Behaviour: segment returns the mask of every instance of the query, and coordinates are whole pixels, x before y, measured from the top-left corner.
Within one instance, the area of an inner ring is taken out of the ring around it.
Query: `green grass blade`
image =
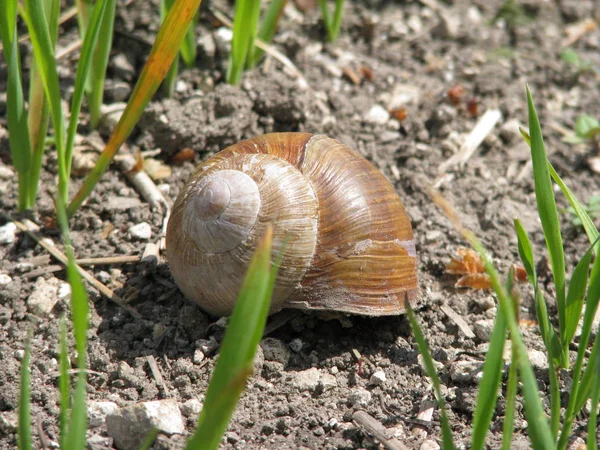
[[[163,94],[167,97],[171,97],[173,95],[175,88],[176,78],[178,74],[178,69],[179,65],[178,62],[179,58],[176,56],[163,81],[162,86],[163,90]],[[174,0],[161,0],[160,5],[161,21],[165,21],[164,20],[167,14],[172,5]],[[182,41],[185,42],[185,39]]]
[[[232,47],[228,67],[226,79],[229,84],[239,85],[243,71],[250,48],[254,47],[254,42],[257,32],[258,21],[260,13],[260,0],[236,0],[236,9],[234,21],[233,32]]]
[[[32,332],[30,328],[28,335],[25,351],[21,364],[19,408],[17,440],[19,450],[32,450],[32,444],[31,407],[31,384],[30,363]]]
[[[60,433],[60,448],[66,448],[66,440],[68,425],[68,414],[70,406],[70,392],[69,361],[67,341],[67,335],[65,317],[62,315],[60,325],[60,334],[59,369],[59,387],[60,409],[59,419]]]
[[[156,428],[152,428],[147,434],[143,441],[141,446],[138,450],[149,450],[156,439],[158,435],[158,429]]]
[[[68,183],[67,168],[65,158],[65,127],[59,83],[51,37],[42,0],[25,0],[25,18],[30,35],[34,57],[42,79],[47,100],[49,101],[50,113],[52,120],[55,138],[55,142],[58,158],[58,170],[59,174],[58,191],[65,204],[68,196]]]
[[[90,115],[90,121],[93,128],[97,128],[99,124],[101,116],[101,107],[103,103],[105,78],[110,54],[112,47],[114,23],[116,12],[116,0],[106,0],[106,9],[101,19],[99,36],[93,53],[92,68],[88,75],[87,90],[86,96]]]
[[[323,21],[328,37],[329,37],[331,26],[331,21],[332,21],[331,17],[327,3],[327,0],[318,0],[318,3],[321,10]]]
[[[161,26],[149,56],[126,107],[104,150],[99,157],[95,166],[70,204],[67,211],[68,217],[72,217],[90,193],[99,180],[120,147],[130,134],[146,106],[160,85],[171,65],[180,47],[186,31],[202,0],[176,0]]]
[[[592,378],[597,377],[597,373],[594,373],[594,366],[593,362],[595,357],[591,356],[588,361],[588,365],[582,378],[582,369],[594,319],[600,299],[600,258],[596,258],[593,264],[589,280],[585,311],[576,359],[572,373],[571,390],[558,445],[558,449],[563,449],[567,446],[573,422],[576,416],[579,412],[590,394],[590,389],[592,385]],[[597,337],[592,351],[592,355],[598,351],[598,339]]]
[[[288,0],[272,0],[268,7],[257,35],[258,39],[265,43],[270,43],[277,29],[277,26]],[[248,51],[247,64],[247,68],[251,69],[256,67],[262,56],[264,51],[256,46],[251,46]]]
[[[497,315],[491,337],[483,368],[483,376],[479,385],[475,412],[474,414],[471,444],[472,450],[483,449],[485,445],[485,438],[489,430],[489,426],[494,412],[498,396],[498,390],[502,379],[503,367],[503,355],[506,336],[506,321],[503,312],[499,309]]]
[[[336,0],[335,9],[333,19],[331,25],[331,31],[329,34],[329,41],[334,42],[338,37],[341,26],[341,22],[344,3],[344,0]]]
[[[72,154],[79,120],[79,116],[86,86],[89,74],[93,64],[94,49],[97,44],[102,22],[106,9],[109,0],[99,0],[94,7],[89,23],[84,36],[75,78],[70,117],[68,126],[67,137],[65,152],[65,157],[67,168],[67,176],[70,176],[72,159]]]
[[[432,382],[441,415],[442,434],[443,448],[446,450],[455,449],[451,430],[448,418],[446,412],[446,405],[441,390],[441,384],[435,368],[434,362],[426,340],[423,334],[420,326],[408,301],[406,304],[406,312],[411,325],[412,332],[423,360],[428,376]]]
[[[558,214],[551,178],[549,173],[546,154],[540,124],[530,92],[527,87],[527,97],[529,113],[529,128],[531,139],[531,150],[537,205],[552,269],[556,291],[560,335],[564,353],[568,352],[564,337],[565,329],[565,305],[565,264],[563,246]]]
[[[186,34],[181,46],[180,50],[180,54],[183,61],[185,65],[189,68],[194,66],[197,57],[196,34],[195,29],[200,15],[196,14],[193,19]]]
[[[569,202],[575,213],[581,222],[588,237],[590,243],[594,245],[594,252],[597,256],[600,251],[600,243],[598,239],[600,235],[592,220],[584,207],[576,198],[557,173],[550,163],[548,161],[548,168],[552,177],[559,187]]]
[[[271,258],[272,230],[270,226],[259,244],[249,267],[232,314],[221,346],[219,358],[210,380],[203,408],[199,418],[197,428],[186,449],[217,449],[245,385],[246,380],[251,373],[254,356],[262,335],[269,310],[271,297],[274,285],[274,273],[278,268],[271,269],[270,264]]]
[[[80,371],[77,376],[74,396],[73,397],[73,406],[71,410],[67,438],[67,445],[65,448],[72,450],[82,450],[86,449],[87,412],[86,403],[86,370],[80,368]]]
[[[595,377],[595,382],[594,386],[592,390],[591,401],[592,408],[590,416],[588,422],[588,431],[587,450],[597,450],[598,446],[597,445],[598,427],[597,425],[598,411],[600,407],[600,377]],[[600,370],[600,360],[596,360],[596,367]]]
[[[574,410],[576,415],[581,411],[589,397],[593,383],[598,378],[598,374],[600,371],[600,366],[594,366],[592,361],[597,361],[598,354],[600,353],[600,340],[597,336],[589,358],[588,366],[586,368],[582,376],[577,394],[577,398],[575,402],[575,406]]]
[[[519,219],[514,219],[514,225],[518,240],[518,248],[519,254],[531,284],[536,286],[537,276],[532,245],[527,233]]]
[[[566,310],[565,337],[567,344],[570,343],[574,336],[580,319],[587,287],[589,270],[593,247],[590,247],[575,267],[569,283],[566,300]]]
[[[2,42],[8,71],[7,86],[7,113],[10,149],[14,165],[19,175],[19,210],[22,211],[31,207],[29,187],[31,183],[29,175],[31,164],[31,146],[28,129],[27,115],[25,105],[21,75],[21,65],[17,37],[16,21],[17,13],[17,0],[4,0],[0,5],[0,38]]]
[[[511,346],[511,364],[509,370],[505,399],[506,397],[505,413],[503,426],[502,445],[502,450],[510,450],[512,445],[512,438],[514,431],[514,423],[516,399],[518,383],[518,374],[519,356],[515,346]]]

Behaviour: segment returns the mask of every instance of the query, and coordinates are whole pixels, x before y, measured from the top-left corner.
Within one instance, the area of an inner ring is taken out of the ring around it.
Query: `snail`
[[[399,197],[390,183],[373,165],[349,147],[327,136],[304,133],[271,133],[240,142],[221,151],[198,167],[176,199],[167,228],[167,258],[175,281],[186,297],[194,301],[206,312],[219,316],[231,313],[256,244],[270,221],[273,225],[273,255],[282,251],[280,265],[271,305],[271,313],[287,308],[336,311],[364,315],[394,315],[404,312],[406,302],[415,299],[417,291],[416,252],[410,220]]]

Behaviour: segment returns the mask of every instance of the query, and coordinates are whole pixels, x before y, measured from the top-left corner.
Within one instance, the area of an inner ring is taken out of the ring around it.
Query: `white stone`
[[[165,434],[183,434],[185,431],[184,421],[177,402],[171,399],[139,403],[119,410],[112,414],[106,416],[107,433],[114,439],[115,446],[120,450],[137,450],[140,444],[151,429],[155,428],[159,431]]]
[[[109,401],[91,401],[88,406],[88,423],[90,428],[101,427],[105,422],[107,415],[116,413],[119,408],[117,404],[113,402]]]
[[[357,388],[352,391],[348,398],[348,401],[351,406],[362,407],[366,407],[370,403],[372,396],[370,392],[363,388]]]
[[[197,419],[202,409],[203,403],[199,400],[194,398],[188,400],[184,403],[180,405],[180,409],[182,414],[187,418]]]
[[[230,42],[232,41],[233,33],[229,28],[225,27],[222,27],[218,28],[214,36],[224,42]]]
[[[194,351],[193,360],[194,364],[199,364],[204,360],[205,356],[203,351],[199,348],[198,348]]]
[[[0,273],[0,286],[5,286],[11,283],[12,282],[12,278],[9,275]]]
[[[141,222],[129,228],[129,234],[134,238],[140,240],[149,240],[152,235],[152,230],[150,225],[146,222]]]
[[[494,320],[487,319],[483,320],[476,321],[473,325],[473,330],[475,335],[481,340],[487,342],[490,340],[494,325]]]
[[[269,338],[269,337],[262,340],[260,344],[261,348],[262,348],[265,360],[279,362],[285,366],[288,362],[290,358],[290,350],[286,344],[280,340],[275,338]]]
[[[59,299],[58,293],[59,287],[62,283],[61,281],[53,277],[47,280],[39,277],[36,282],[32,293],[27,300],[28,309],[29,309],[31,313],[41,316],[45,316],[49,315]]]
[[[177,80],[176,82],[175,91],[180,93],[185,92],[188,88],[188,86],[186,82],[182,80]]]
[[[58,298],[61,300],[66,300],[70,298],[71,292],[71,286],[67,283],[62,282],[59,286],[58,291]]]
[[[381,385],[386,382],[386,377],[385,372],[381,371],[375,371],[371,376],[369,380],[369,384],[377,386]]]
[[[529,360],[534,369],[543,370],[548,368],[548,361],[546,353],[541,351],[535,350],[528,350],[528,356]]]
[[[4,166],[0,166],[0,179],[10,179],[14,176],[14,172],[8,167]]]
[[[295,373],[292,382],[292,386],[301,391],[314,391],[318,389],[327,390],[337,387],[337,381],[334,375],[327,373],[322,373],[316,368],[313,368]]]
[[[294,338],[289,344],[289,348],[290,346],[291,350],[297,353],[300,352],[304,344],[302,340],[298,338]]]
[[[375,105],[367,112],[364,118],[366,122],[374,124],[386,124],[390,117],[388,111],[380,105]]]
[[[438,450],[441,448],[437,442],[433,440],[429,439],[423,441],[420,447],[420,450]]]
[[[213,335],[208,339],[200,339],[195,342],[195,346],[203,352],[205,356],[209,356],[211,354],[217,349],[219,345]]]
[[[0,227],[0,244],[13,244],[16,238],[17,228],[13,222],[9,222],[4,225]]]

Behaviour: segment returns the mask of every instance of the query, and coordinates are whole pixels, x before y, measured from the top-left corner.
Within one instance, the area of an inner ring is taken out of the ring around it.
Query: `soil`
[[[489,291],[454,288],[456,277],[445,273],[445,266],[464,242],[428,196],[427,187],[438,178],[440,164],[456,153],[485,110],[499,109],[502,118],[463,168],[453,167],[439,189],[457,208],[465,225],[479,236],[504,274],[519,259],[512,219],[520,218],[533,240],[540,267],[546,265],[527,149],[516,128],[527,123],[526,84],[530,86],[539,112],[551,163],[584,204],[600,191],[600,180],[586,162],[599,151],[592,146],[564,144],[561,129],[572,128],[581,112],[600,118],[600,79],[596,71],[579,71],[560,58],[566,28],[600,10],[597,2],[582,0],[520,1],[529,20],[515,24],[505,19],[493,22],[502,1],[346,1],[340,38],[327,45],[318,9],[303,14],[289,4],[273,44],[293,62],[305,80],[306,87],[271,57],[245,75],[239,88],[224,84],[228,44],[224,30],[216,28],[207,6],[232,14],[231,3],[215,0],[204,6],[197,29],[200,44],[195,68],[181,68],[175,94],[168,99],[157,93],[123,151],[157,151],[153,157],[172,167],[172,174],[158,183],[172,203],[196,164],[226,146],[266,132],[301,131],[326,134],[351,146],[375,164],[397,188],[411,218],[417,245],[421,307],[417,313],[439,367],[455,439],[463,449],[469,444],[479,371],[488,345],[475,323],[495,318],[495,298]],[[291,350],[282,358],[263,351],[223,442],[223,448],[381,448],[378,442],[351,420],[354,410],[364,409],[409,448],[419,448],[425,439],[440,441],[439,411],[426,426],[414,425],[419,411],[433,399],[431,386],[421,367],[408,322],[405,316],[377,318],[349,316],[329,320],[317,314],[297,312],[269,333],[276,345]],[[222,340],[224,324],[184,298],[171,279],[167,262],[97,265],[90,272],[125,299],[141,315],[137,319],[90,287],[89,401],[112,401],[123,407],[136,402],[170,398],[182,404],[193,398],[202,401],[216,357],[213,350],[201,361],[195,356],[205,340]],[[57,357],[60,315],[68,311],[68,299],[62,296],[48,314],[39,313],[28,299],[41,283],[65,279],[65,272],[49,270],[55,264],[32,239],[19,233],[14,243],[0,245],[0,273],[11,278],[0,290],[0,448],[14,448],[20,364],[28,330],[34,328],[31,369],[35,448],[41,448],[40,431],[49,443],[58,437]],[[151,209],[114,163],[70,224],[77,258],[142,254],[147,242],[133,236],[128,229],[144,221],[152,226],[151,241],[158,241],[163,214]],[[159,24],[158,3],[133,0],[118,8],[115,39],[107,76],[106,104],[122,101],[132,89]],[[49,151],[44,164],[39,201],[30,219],[42,226],[38,233],[61,245],[57,230],[43,225],[52,214],[57,158]],[[568,213],[562,215],[568,270],[586,250],[587,238]],[[600,68],[600,30],[584,34],[573,46],[580,56]],[[0,211],[16,218],[16,176],[0,179]],[[11,165],[6,128],[5,95],[0,95],[0,168]],[[490,449],[500,446],[504,407],[502,395],[487,437]],[[114,448],[104,423],[89,429],[90,449]],[[60,62],[60,75],[68,98],[77,56],[74,52]],[[513,448],[528,448],[526,425],[519,403]],[[520,285],[522,319],[535,319],[530,286]],[[536,327],[523,322],[522,331],[530,350],[544,350]],[[78,37],[75,19],[62,25],[59,46],[64,48]],[[91,133],[83,119],[79,133],[88,141],[106,141],[111,124]],[[315,367],[322,381],[311,389],[298,383],[298,373]],[[548,373],[542,361],[536,370],[543,400],[548,403]],[[184,439],[177,435],[160,437],[154,448],[180,448]],[[194,160],[176,164],[172,157],[186,147],[195,150]],[[587,440],[585,413],[573,428],[573,436]],[[553,287],[547,270],[541,274],[553,314]],[[375,371],[384,371],[386,380],[378,386],[368,382]],[[467,323],[461,328],[445,311],[447,306]],[[148,363],[155,360],[164,383],[159,384]],[[6,67],[1,63],[0,92],[6,92]],[[341,70],[347,67],[362,78],[357,85]],[[187,430],[192,431],[196,418],[192,412],[186,420]],[[30,54],[29,44],[22,44],[25,68]],[[406,117],[399,110],[389,119],[384,111],[405,107]],[[73,179],[71,196],[82,183],[82,177]],[[560,195],[559,207],[568,206]]]

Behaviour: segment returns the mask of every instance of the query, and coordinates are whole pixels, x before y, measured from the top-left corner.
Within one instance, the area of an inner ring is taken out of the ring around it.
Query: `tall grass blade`
[[[483,368],[483,376],[479,385],[475,413],[474,412],[471,446],[472,450],[483,449],[485,445],[485,438],[489,430],[489,426],[494,412],[498,396],[498,390],[502,379],[503,369],[503,356],[506,337],[506,321],[503,312],[499,308],[496,318]]]
[[[571,342],[574,336],[580,319],[587,287],[589,270],[593,247],[590,247],[578,263],[573,272],[569,283],[566,300],[566,310],[565,337],[567,344]]]
[[[175,88],[176,78],[178,74],[179,62],[179,58],[180,57],[176,56],[163,81],[162,86],[163,90],[163,94],[167,97],[171,97],[173,95]],[[172,5],[174,0],[161,0],[160,5],[161,21],[165,21],[164,20],[167,14]],[[182,43],[182,47],[185,40],[185,38]]]
[[[283,11],[287,3],[287,0],[272,0],[268,7],[257,35],[258,39],[265,43],[269,43],[272,39],[276,32],[278,23],[283,13]],[[247,66],[250,69],[256,67],[264,52],[263,50],[254,45],[248,49]]]
[[[62,315],[60,325],[60,338],[59,343],[60,347],[59,354],[59,387],[60,409],[59,420],[60,432],[60,436],[59,440],[60,444],[60,448],[66,448],[66,440],[68,425],[68,417],[70,406],[70,384],[69,369],[70,365],[69,361],[67,339],[66,323],[64,315],[63,317]]]
[[[68,197],[68,182],[67,167],[65,159],[65,127],[59,83],[51,37],[42,0],[25,0],[25,18],[30,35],[34,55],[43,83],[46,97],[49,102],[50,113],[53,125],[58,162],[58,170],[59,174],[58,187],[59,195],[66,204]]]
[[[518,382],[518,375],[519,355],[516,346],[511,346],[511,362],[508,374],[508,378],[505,399],[505,411],[503,427],[502,444],[502,450],[510,450],[512,445],[512,438],[514,431],[514,423],[516,399]]]
[[[32,450],[32,444],[31,409],[31,385],[30,362],[32,333],[32,329],[29,329],[25,352],[21,364],[20,389],[17,440],[19,450]]]
[[[199,418],[197,428],[186,449],[217,449],[247,380],[251,373],[255,352],[262,336],[268,313],[277,269],[277,263],[274,269],[270,268],[272,239],[272,228],[269,226],[256,251],[248,269],[246,277],[243,283],[221,346],[220,355],[210,381],[202,411]]]
[[[443,448],[446,450],[455,449],[451,429],[447,415],[445,402],[441,390],[441,384],[434,365],[433,359],[426,340],[423,334],[420,326],[408,301],[406,307],[406,311],[414,337],[423,360],[428,376],[431,380],[433,385],[441,416]]]
[[[85,33],[76,72],[70,117],[68,126],[66,147],[65,152],[65,157],[67,168],[67,176],[69,177],[71,172],[72,154],[73,151],[81,107],[88,78],[93,65],[94,49],[97,43],[103,18],[105,14],[107,5],[112,0],[99,0],[96,4],[92,12],[91,18]]]
[[[7,113],[10,149],[14,165],[18,173],[18,183],[19,187],[18,206],[21,212],[33,206],[30,202],[31,195],[29,191],[30,183],[29,173],[31,165],[31,146],[28,129],[27,115],[25,105],[21,74],[21,65],[17,37],[16,21],[17,13],[17,0],[4,0],[0,5],[0,37],[2,41],[7,67]]]
[[[196,36],[195,28],[199,18],[199,14],[197,13],[191,23],[183,41],[180,50],[180,54],[183,61],[185,65],[189,68],[194,66],[197,57]]]
[[[341,21],[342,15],[343,10],[344,0],[336,0],[335,5],[333,17],[331,15],[327,4],[327,0],[319,0],[318,2],[322,13],[323,19],[327,34],[327,39],[329,42],[333,42],[337,39],[341,25]]]
[[[588,364],[581,378],[580,385],[577,394],[577,398],[575,401],[575,407],[574,409],[576,415],[581,411],[588,399],[594,382],[597,381],[600,370],[600,366],[596,366],[592,363],[597,360],[598,355],[600,352],[600,340],[597,336],[588,360]]]
[[[226,79],[229,84],[237,85],[240,83],[243,70],[246,64],[246,60],[250,49],[254,47],[254,42],[257,32],[258,21],[260,13],[260,0],[236,0],[236,9],[234,21],[232,45]]]
[[[176,56],[187,29],[202,0],[176,0],[161,26],[149,56],[126,107],[104,150],[101,154],[95,166],[70,204],[67,210],[68,217],[72,217],[90,193],[99,180],[120,147],[130,134],[147,104],[158,88]]]
[[[157,435],[158,437],[158,432],[159,432],[157,428],[152,428],[147,434],[143,441],[141,446],[138,450],[149,450],[156,439]]]
[[[550,175],[547,162],[547,158],[540,125],[536,110],[528,87],[527,90],[527,97],[529,113],[529,128],[531,139],[531,150],[536,197],[539,214],[549,255],[555,284],[558,313],[560,336],[563,347],[563,365],[568,363],[568,348],[565,339],[565,314],[566,310],[565,299],[565,265],[563,245],[558,214]]]

